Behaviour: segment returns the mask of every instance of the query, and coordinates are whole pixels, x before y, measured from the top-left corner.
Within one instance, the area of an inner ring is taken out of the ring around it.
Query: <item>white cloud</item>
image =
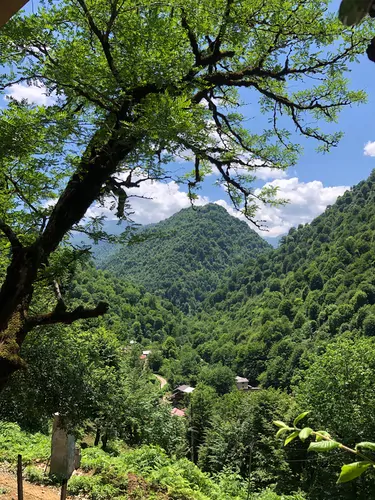
[[[48,105],[53,104],[54,100],[54,96],[48,96],[46,87],[41,84],[32,85],[28,85],[24,83],[19,83],[11,86],[8,90],[6,97],[16,99],[14,100],[20,101],[25,98],[29,103],[33,103],[39,105]]]
[[[375,141],[371,142],[372,141],[368,141],[364,147],[364,155],[374,157],[375,155]]]
[[[233,166],[232,169],[237,175],[244,175],[249,174],[255,176],[258,180],[267,181],[275,179],[283,179],[288,177],[287,171],[280,169],[267,166],[256,168],[247,169],[242,166]],[[212,174],[206,175],[206,177],[213,176],[220,177],[220,172],[213,166]],[[254,162],[257,160],[253,160]]]
[[[245,169],[241,169],[244,171],[240,173],[248,173],[252,174],[257,177],[256,178],[260,180],[264,180],[283,179],[287,177],[287,173],[285,170],[264,166],[265,167],[258,168],[253,171],[249,171]]]
[[[328,205],[335,203],[337,197],[343,194],[350,187],[342,186],[324,187],[321,181],[300,182],[298,177],[275,179],[265,184],[265,186],[279,187],[278,197],[289,200],[288,205],[277,207],[268,206],[258,202],[259,209],[255,219],[263,221],[268,231],[259,231],[224,199],[214,201],[205,196],[201,196],[195,201],[195,205],[205,205],[211,201],[222,206],[233,216],[246,221],[252,229],[257,230],[261,236],[270,238],[280,236],[287,233],[291,227],[310,222],[324,211]],[[131,209],[135,212],[132,218],[136,223],[143,224],[156,223],[169,217],[181,210],[190,206],[190,202],[185,192],[181,191],[179,185],[173,181],[166,183],[158,181],[147,181],[140,184],[140,188],[129,189],[127,194],[147,197],[151,199],[130,198]],[[105,207],[94,206],[89,209],[86,216],[94,216],[103,215],[111,220],[116,219],[115,212],[109,209],[112,200],[108,199]],[[259,194],[260,189],[256,189],[254,194]]]
[[[130,195],[144,196],[151,199],[130,198],[130,204],[135,213],[132,217],[135,223],[144,224],[156,223],[171,216],[182,209],[190,206],[190,202],[186,194],[180,190],[180,186],[175,182],[164,183],[157,181],[146,181],[141,183],[139,188],[133,188],[126,191]],[[104,207],[93,206],[87,213],[88,216],[97,216],[102,214],[111,219],[115,219],[115,213]],[[204,196],[199,196],[194,205],[203,205],[208,203],[209,199]],[[110,202],[106,204],[110,206]]]
[[[279,186],[278,197],[290,200],[286,206],[274,207],[258,203],[259,209],[256,218],[263,221],[269,232],[260,231],[261,236],[276,237],[285,234],[293,227],[310,222],[324,211],[327,206],[332,204],[336,201],[337,197],[343,194],[350,187],[342,186],[324,187],[321,181],[301,182],[296,177],[289,179],[277,179],[266,184],[266,186]],[[224,200],[219,200],[215,202],[224,207],[232,215],[241,219],[246,220],[240,213],[236,211]],[[259,188],[254,194],[259,194]],[[249,223],[251,227],[255,228]]]

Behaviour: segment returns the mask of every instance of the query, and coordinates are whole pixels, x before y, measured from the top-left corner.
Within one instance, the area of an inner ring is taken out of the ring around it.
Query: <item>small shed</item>
[[[249,388],[249,380],[246,378],[238,376],[236,376],[235,380],[236,386],[238,390],[248,390]]]
[[[180,385],[182,386],[178,386],[175,390],[175,392],[178,392],[186,394],[191,393],[194,391],[194,388],[190,386],[186,385]]]
[[[173,400],[178,401],[182,399],[186,394],[191,394],[194,390],[194,388],[190,386],[186,385],[180,385],[182,386],[178,386],[173,392],[172,397]]]

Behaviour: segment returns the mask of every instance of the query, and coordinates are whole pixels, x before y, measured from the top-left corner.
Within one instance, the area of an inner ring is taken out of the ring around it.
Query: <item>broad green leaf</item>
[[[324,431],[317,431],[316,434],[316,441],[318,442],[323,440],[324,438],[322,436],[329,438],[331,438],[330,434],[328,432]]]
[[[299,434],[299,438],[303,441],[304,441],[313,433],[313,429],[309,428],[310,427],[306,427],[302,429]]]
[[[340,475],[336,483],[342,483],[350,481],[358,477],[364,473],[368,468],[371,464],[366,461],[353,462],[355,463],[347,464],[342,466]]]
[[[355,447],[355,449],[362,448],[368,449],[374,451],[375,451],[375,443],[371,442],[360,442],[362,443],[358,443]]]
[[[285,432],[292,430],[294,429],[287,427],[283,427],[285,428],[281,428],[277,431],[276,436],[277,437],[278,437]]]
[[[339,447],[340,445],[341,444],[337,442],[332,440],[330,441],[326,441],[314,442],[310,443],[308,450],[308,451],[323,452],[329,451]]]
[[[273,424],[280,428],[288,428],[288,426],[283,422],[278,420],[274,420],[276,421],[273,421]]]
[[[295,431],[287,437],[284,442],[284,446],[285,446],[295,439],[299,435],[299,431]]]
[[[296,417],[293,423],[294,426],[296,427],[299,421],[306,417],[310,412],[311,411],[307,411],[302,413]]]

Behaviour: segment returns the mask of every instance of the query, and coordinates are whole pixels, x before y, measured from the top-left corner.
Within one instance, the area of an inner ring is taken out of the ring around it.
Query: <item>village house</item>
[[[256,391],[261,389],[260,387],[254,386],[249,385],[249,380],[246,378],[238,376],[236,376],[235,379],[235,383],[238,390],[245,391]]]
[[[187,394],[191,394],[194,390],[194,388],[190,386],[186,385],[180,385],[182,386],[178,386],[173,392],[172,396],[172,400],[175,402],[177,402],[184,398],[185,395]]]
[[[235,379],[236,386],[238,390],[248,390],[249,386],[249,380],[246,378],[238,376],[236,376]]]

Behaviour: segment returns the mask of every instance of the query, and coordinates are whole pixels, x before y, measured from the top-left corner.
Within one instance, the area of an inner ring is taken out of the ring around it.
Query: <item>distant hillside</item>
[[[78,267],[66,291],[69,296],[69,302],[73,308],[85,302],[86,307],[95,305],[102,301],[109,302],[109,313],[100,318],[91,320],[91,325],[103,325],[108,329],[114,332],[121,341],[126,342],[133,340],[142,343],[147,343],[152,341],[163,342],[168,335],[177,338],[183,334],[185,321],[182,312],[167,300],[148,293],[144,288],[131,284],[109,272],[96,269],[92,262]]]
[[[111,255],[99,266],[112,272],[118,277],[122,277],[138,285],[142,285],[149,291],[154,292],[168,299],[186,313],[195,310],[200,302],[204,300],[208,293],[214,291],[223,278],[226,271],[239,265],[267,250],[272,248],[244,222],[232,216],[223,208],[213,203],[202,207],[184,209],[171,217],[142,231],[143,241],[123,247]]]
[[[336,336],[375,336],[375,170],[369,178],[348,191],[310,224],[291,229],[288,235],[281,239],[279,248],[261,255],[235,270],[231,280],[219,287],[207,299],[199,316],[200,321],[195,330],[200,333],[189,339],[208,363],[223,362],[239,373],[248,376],[253,383],[260,381],[267,386],[286,387],[290,386],[299,367],[304,367],[310,354],[322,348]]]

